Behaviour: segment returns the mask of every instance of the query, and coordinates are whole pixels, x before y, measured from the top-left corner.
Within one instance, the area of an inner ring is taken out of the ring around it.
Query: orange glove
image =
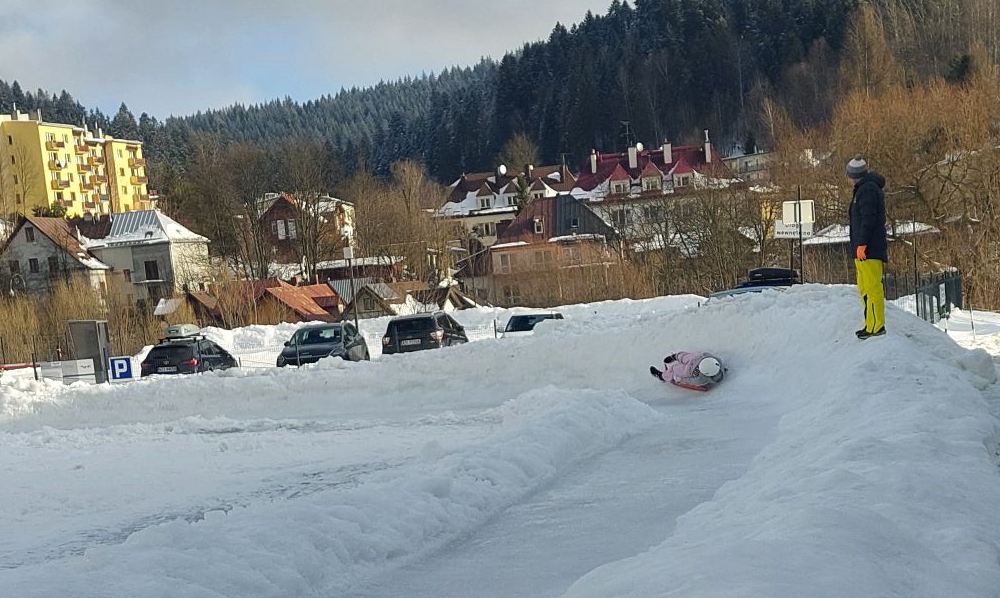
[[[866,254],[867,249],[867,245],[859,245],[856,250],[856,258],[860,261],[864,261],[867,259]]]

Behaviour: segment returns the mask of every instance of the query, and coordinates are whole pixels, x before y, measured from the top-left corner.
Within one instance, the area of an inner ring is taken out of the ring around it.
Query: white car
[[[533,334],[534,327],[541,321],[554,319],[559,320],[564,319],[562,314],[557,312],[538,312],[540,313],[519,314],[512,316],[505,325],[501,338],[524,336]]]

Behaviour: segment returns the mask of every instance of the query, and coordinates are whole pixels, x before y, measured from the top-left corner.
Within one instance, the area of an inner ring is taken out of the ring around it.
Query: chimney
[[[666,141],[661,148],[663,153],[663,159],[665,164],[668,165],[673,162],[672,157],[672,144],[668,141]]]
[[[598,156],[596,150],[596,149],[592,149],[592,152],[590,158],[590,167],[592,175],[597,173]]]
[[[630,146],[628,149],[628,160],[629,168],[634,170],[638,168],[638,151],[636,146]]]
[[[704,148],[705,158],[706,163],[712,163],[712,147],[709,136],[709,131],[707,128],[704,132],[705,136]]]
[[[39,107],[36,111],[36,118],[38,122],[43,122],[42,113],[41,109]]]

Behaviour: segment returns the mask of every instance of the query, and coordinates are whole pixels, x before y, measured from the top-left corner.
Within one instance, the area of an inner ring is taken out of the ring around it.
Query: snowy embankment
[[[629,493],[632,472],[665,478],[656,499],[672,503],[671,487],[705,487],[705,494],[654,541],[626,541],[636,530],[618,528],[625,551],[549,585],[570,596],[993,596],[1000,585],[1000,492],[996,376],[989,354],[963,350],[937,329],[895,308],[888,313],[889,335],[860,343],[852,336],[860,315],[854,289],[812,286],[731,298],[682,309],[676,300],[617,302],[562,309],[568,320],[543,324],[535,336],[353,363],[334,362],[293,370],[232,371],[113,387],[61,386],[22,382],[0,387],[0,505],[0,596],[239,596],[344,595],[417,559],[429,559],[505,515],[505,509],[597,462],[614,449],[620,467],[593,492]],[[700,442],[726,444],[739,436],[750,449],[743,463],[703,461],[676,472],[667,451],[621,452],[622,441],[648,436],[672,421],[682,415]],[[694,395],[659,385],[644,370],[671,350],[702,348],[718,353],[731,368],[726,383],[708,395]],[[514,538],[520,551],[545,555],[529,531]],[[483,562],[492,579],[502,578],[505,563]],[[546,559],[540,555],[529,578],[546,574]],[[732,426],[742,413],[754,426]],[[720,410],[737,417],[711,417]]]

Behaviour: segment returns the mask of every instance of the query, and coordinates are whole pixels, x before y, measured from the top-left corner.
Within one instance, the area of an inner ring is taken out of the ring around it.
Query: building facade
[[[86,241],[64,219],[27,216],[19,219],[12,233],[0,251],[0,282],[4,286],[3,291],[13,295],[20,293],[47,293],[56,283],[86,281],[94,290],[104,291],[111,268],[88,252],[85,245]]]
[[[147,209],[151,206],[147,184],[146,165],[140,141],[114,139],[99,130],[95,132],[85,127],[43,121],[40,111],[30,114],[15,111],[12,115],[0,114],[0,210],[9,213],[31,214],[35,208],[65,208],[67,216],[96,215]]]

